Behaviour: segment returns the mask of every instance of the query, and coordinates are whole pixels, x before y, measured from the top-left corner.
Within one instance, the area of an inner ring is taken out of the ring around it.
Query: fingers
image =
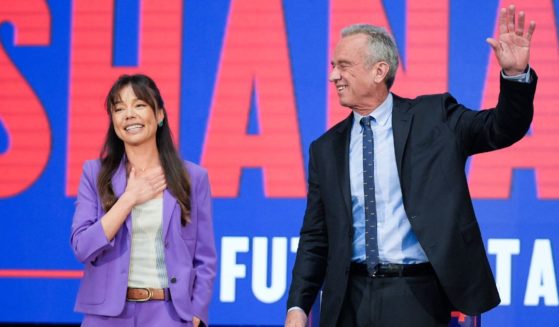
[[[167,186],[166,182],[166,178],[163,170],[162,167],[158,166],[150,170],[150,181],[153,188],[156,194],[162,192]]]
[[[150,182],[152,184],[158,183],[161,181],[165,181],[165,177],[164,173],[162,169],[157,169],[159,170],[154,170],[150,172],[145,176],[146,180]]]
[[[149,188],[150,198],[157,195],[166,189],[167,187],[165,176],[161,173],[149,178],[146,177],[146,183]]]
[[[518,23],[515,22],[515,11],[516,9],[514,5],[511,5],[506,8],[501,8],[499,14],[499,32],[501,35],[509,33],[513,33],[518,36],[523,37],[526,29],[525,22],[526,20],[524,11],[520,11],[518,14]],[[531,21],[528,27],[528,31],[525,35],[526,39],[531,40],[536,25],[534,21]],[[495,49],[495,46],[491,46]]]
[[[147,170],[139,174],[137,170],[132,166],[129,176],[129,179],[127,185],[127,190],[134,194],[138,200],[137,205],[155,197],[167,188],[166,179],[163,170],[159,167]]]
[[[155,195],[161,192],[166,189],[167,186],[166,181],[164,178],[163,180],[159,180],[152,183],[151,185]]]
[[[498,41],[493,38],[487,38],[486,41],[493,49],[496,52],[500,50],[500,45]]]
[[[500,9],[499,18],[499,32],[500,34],[504,34],[508,32],[507,23],[507,10],[506,8],[502,8]]]
[[[126,190],[135,195],[136,201],[136,205],[141,204],[151,199],[158,197],[167,187],[166,181],[163,177],[162,179],[148,180],[144,178],[140,178],[138,182],[133,185],[131,185],[129,189]]]
[[[520,36],[524,36],[525,26],[525,13],[524,11],[520,11],[518,16],[518,24],[515,31],[516,35]],[[529,24],[528,30],[525,36],[528,41],[531,41],[531,39],[535,29],[535,21],[530,21],[530,26]]]
[[[287,327],[302,327],[306,326],[307,322],[307,317],[303,310],[297,309],[296,309],[288,312],[284,326]]]
[[[513,33],[515,30],[515,9],[514,5],[510,5],[507,10],[507,18],[506,16],[507,24],[507,31],[511,33]]]
[[[526,35],[526,38],[529,40],[527,41],[531,41],[533,33],[534,33],[536,25],[535,21],[531,21],[529,26],[528,31]]]
[[[522,36],[524,32],[525,14],[523,11],[520,11],[518,16],[518,25],[517,25],[515,33],[519,36]]]

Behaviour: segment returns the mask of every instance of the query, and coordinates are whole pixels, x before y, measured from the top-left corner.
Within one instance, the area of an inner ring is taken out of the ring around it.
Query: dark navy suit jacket
[[[496,108],[478,111],[468,109],[461,105],[449,94],[431,95],[410,99],[394,97],[392,121],[395,152],[404,206],[412,228],[434,269],[444,291],[455,309],[474,316],[498,305],[500,300],[489,264],[469,193],[465,171],[465,164],[468,156],[509,146],[523,137],[528,130],[533,116],[533,101],[537,80],[535,72],[531,70],[532,82],[522,83],[501,79],[500,97]],[[336,125],[310,145],[307,205],[287,304],[288,308],[298,306],[308,314],[318,292],[322,287],[321,326],[332,326],[336,323],[346,291],[352,250],[352,220],[349,172],[349,142],[353,115],[349,114],[348,118]]]

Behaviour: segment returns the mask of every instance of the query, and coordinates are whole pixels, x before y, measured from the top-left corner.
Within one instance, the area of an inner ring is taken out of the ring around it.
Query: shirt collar
[[[387,98],[371,113],[368,115],[373,117],[378,125],[385,126],[391,117],[392,113],[393,101],[393,96],[389,92]],[[357,124],[359,126],[361,118],[365,116],[360,115],[354,111],[353,113],[354,117],[354,124]]]

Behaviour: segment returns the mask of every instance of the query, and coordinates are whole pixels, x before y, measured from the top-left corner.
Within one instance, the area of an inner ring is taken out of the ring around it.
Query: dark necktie
[[[371,127],[371,121],[375,118],[368,116],[361,118],[360,124],[363,126],[363,179],[364,195],[365,217],[365,234],[366,256],[366,262],[369,273],[374,275],[379,261],[377,234],[377,220],[375,194],[374,163],[374,142],[373,133]]]

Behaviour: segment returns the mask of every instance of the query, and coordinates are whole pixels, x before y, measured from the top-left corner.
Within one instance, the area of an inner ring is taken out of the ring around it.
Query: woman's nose
[[[130,106],[125,109],[126,111],[125,110],[126,118],[128,118],[135,117],[136,113],[133,107]]]

